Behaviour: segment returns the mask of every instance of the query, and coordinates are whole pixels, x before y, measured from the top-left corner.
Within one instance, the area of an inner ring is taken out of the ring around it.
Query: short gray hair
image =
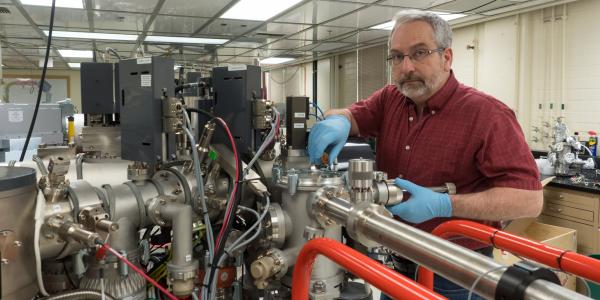
[[[447,21],[446,21],[436,14],[430,12],[412,9],[410,10],[403,10],[398,12],[393,18],[394,26],[389,36],[388,47],[391,45],[391,38],[396,28],[403,24],[415,21],[423,21],[429,24],[433,29],[437,46],[441,48],[450,48],[452,44],[452,31]]]

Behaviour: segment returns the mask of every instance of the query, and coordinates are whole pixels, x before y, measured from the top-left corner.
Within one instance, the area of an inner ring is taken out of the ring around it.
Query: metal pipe
[[[168,280],[171,282],[173,294],[180,297],[189,295],[193,291],[195,279],[198,267],[198,261],[193,259],[192,253],[193,219],[192,206],[178,203],[170,203],[161,206],[159,210],[162,217],[171,221],[173,234],[172,241],[173,257],[167,264]]]
[[[191,261],[190,257],[192,256],[192,222],[193,224],[191,206],[178,203],[169,203],[169,204],[161,206],[160,211],[160,215],[166,219],[171,220],[173,233],[172,248],[173,254],[172,263],[179,265],[184,265]]]
[[[534,241],[488,226],[471,221],[459,220],[452,220],[441,224],[432,231],[432,234],[439,236],[443,238],[447,238],[458,235],[465,236],[495,247],[538,262],[551,267],[600,283],[600,261],[577,253],[553,247]]]
[[[478,253],[456,245],[450,242],[393,219],[389,213],[382,207],[374,204],[354,205],[345,218],[339,218],[343,210],[339,209],[340,205],[330,206],[333,198],[336,203],[349,202],[343,199],[332,197],[320,196],[317,201],[317,214],[321,213],[339,223],[345,224],[348,231],[363,244],[365,239],[370,239],[396,251],[405,257],[425,267],[465,288],[470,288],[475,281],[479,280],[473,291],[487,299],[494,299],[497,285],[504,271],[501,269],[502,265]],[[588,299],[581,295],[556,285],[545,295],[554,299]],[[568,297],[562,297],[568,293]]]
[[[76,168],[77,180],[81,180],[83,179],[82,166],[84,158],[85,153],[80,153],[76,155]]]
[[[447,299],[442,296],[426,288],[398,273],[386,267],[380,263],[343,244],[328,238],[319,238],[312,240],[305,244],[300,252],[293,272],[292,293],[292,300],[300,300],[309,299],[309,294],[308,290],[311,277],[311,273],[313,264],[317,255],[323,255],[327,257],[348,270],[376,287],[386,294],[391,296],[395,299]]]
[[[48,175],[48,171],[42,160],[39,156],[35,155],[33,155],[32,160],[36,163],[39,170],[42,176],[46,176]]]
[[[63,292],[46,297],[40,299],[45,300],[69,300],[96,299],[100,299],[113,300],[114,298],[107,294],[102,294],[101,292],[90,290],[77,290],[71,291]]]

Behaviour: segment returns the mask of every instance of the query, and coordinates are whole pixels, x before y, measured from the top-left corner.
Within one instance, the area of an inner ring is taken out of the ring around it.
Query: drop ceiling
[[[133,57],[137,55],[163,55],[173,57],[179,63],[213,65],[253,63],[257,59],[282,56],[304,60],[383,43],[387,40],[388,31],[372,29],[370,27],[389,21],[397,11],[406,8],[426,9],[447,13],[465,13],[466,17],[450,21],[453,25],[489,18],[495,15],[565,1],[555,0],[325,0],[304,0],[265,21],[234,20],[219,18],[226,10],[236,4],[239,0],[82,0],[84,9],[56,8],[54,30],[137,35],[137,41],[86,40],[57,37],[52,38],[52,55],[55,69],[69,69],[67,63],[90,61],[90,59],[61,57],[57,49],[94,50],[99,60],[104,56],[107,48],[113,48],[121,57]],[[43,57],[50,17],[50,7],[23,5],[20,0],[0,0],[0,38],[2,49],[2,62],[6,68],[38,68],[38,61]],[[218,45],[164,43],[144,43],[145,37],[151,35],[227,39],[225,43]]]

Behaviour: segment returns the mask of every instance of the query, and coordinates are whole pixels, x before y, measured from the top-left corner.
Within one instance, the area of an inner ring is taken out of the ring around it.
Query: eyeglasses
[[[403,62],[405,57],[407,57],[413,62],[420,62],[426,57],[435,52],[440,52],[445,50],[447,48],[438,48],[430,50],[426,49],[418,49],[414,51],[410,54],[404,54],[400,53],[396,54],[392,54],[387,57],[386,60],[394,65],[398,65],[402,63]]]

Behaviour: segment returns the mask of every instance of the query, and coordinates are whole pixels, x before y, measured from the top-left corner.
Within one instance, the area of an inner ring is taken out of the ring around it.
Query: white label
[[[302,123],[294,123],[294,128],[304,128],[304,124]]]
[[[187,254],[185,257],[186,262],[190,262],[192,260],[192,256],[191,254]]]
[[[19,123],[23,121],[23,111],[19,110],[9,110],[8,113],[8,121],[12,123]]]
[[[52,211],[56,213],[61,211],[61,206],[58,204],[54,204],[52,207]]]
[[[150,64],[151,62],[151,57],[146,57],[142,58],[137,58],[137,64]]]
[[[247,66],[245,65],[229,65],[228,67],[228,71],[236,71],[247,70]]]
[[[141,75],[141,86],[144,87],[150,87],[151,85],[151,83],[152,75],[148,74],[143,74],[145,75]]]
[[[298,113],[294,113],[294,117],[297,118],[306,118],[306,114],[303,112],[296,112]]]

